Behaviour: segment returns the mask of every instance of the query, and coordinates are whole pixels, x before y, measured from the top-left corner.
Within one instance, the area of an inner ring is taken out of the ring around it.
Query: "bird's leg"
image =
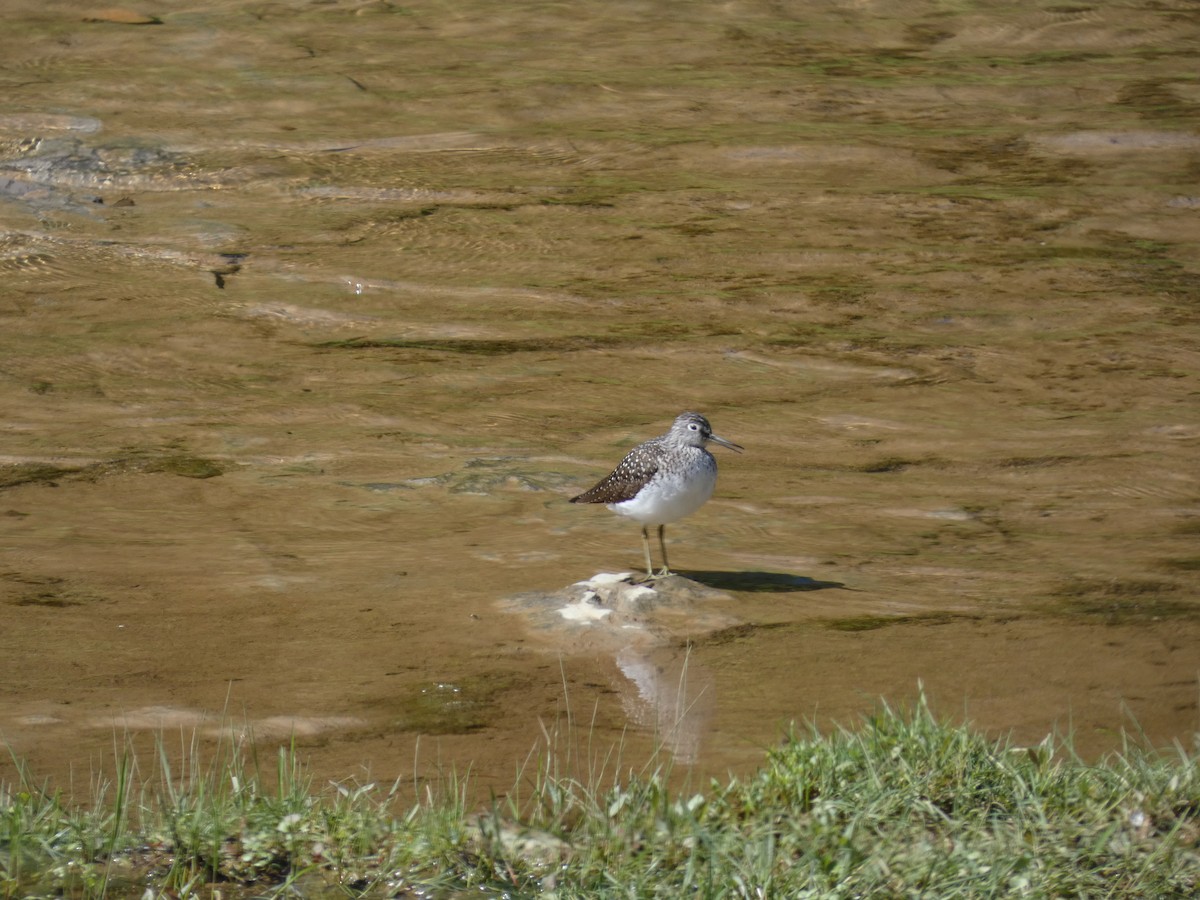
[[[654,574],[651,555],[647,528],[643,525],[642,533],[645,556],[647,572],[647,576],[650,580],[654,578]]]
[[[664,536],[665,532],[665,525],[661,523],[658,527],[658,536],[663,562],[663,567],[659,574],[664,577],[672,574],[669,568]]]

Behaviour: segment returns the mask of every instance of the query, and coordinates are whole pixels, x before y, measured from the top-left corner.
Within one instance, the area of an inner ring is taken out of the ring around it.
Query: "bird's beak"
[[[742,446],[715,435],[710,435],[709,440],[720,445],[740,453],[745,449]]]

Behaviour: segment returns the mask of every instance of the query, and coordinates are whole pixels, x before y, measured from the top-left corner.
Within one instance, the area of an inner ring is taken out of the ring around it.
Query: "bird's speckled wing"
[[[651,441],[637,447],[626,456],[613,472],[587,491],[571,499],[571,503],[617,503],[633,499],[659,469],[659,457],[658,446]]]

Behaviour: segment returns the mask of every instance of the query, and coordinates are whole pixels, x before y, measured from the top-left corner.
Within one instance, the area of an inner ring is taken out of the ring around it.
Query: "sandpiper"
[[[713,434],[710,424],[704,416],[694,412],[684,412],[677,417],[667,433],[642,443],[629,452],[613,472],[589,490],[571,499],[571,503],[604,503],[613,511],[641,523],[648,578],[654,577],[647,526],[657,525],[663,567],[658,576],[670,575],[664,539],[665,525],[678,520],[696,511],[712,496],[717,476],[717,462],[705,447],[710,441],[738,452],[745,448]]]

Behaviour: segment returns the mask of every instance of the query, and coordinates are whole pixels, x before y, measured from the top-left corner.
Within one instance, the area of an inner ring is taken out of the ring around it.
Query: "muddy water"
[[[898,3],[554,4],[218,2],[137,6],[159,24],[88,21],[105,4],[18,2],[0,34],[0,409],[0,737],[35,771],[78,786],[124,739],[181,742],[252,732],[264,746],[293,736],[320,778],[421,776],[452,766],[498,788],[568,712],[597,748],[623,740],[627,762],[639,763],[656,740],[704,773],[752,767],[790,719],[851,720],[883,697],[902,702],[922,683],[937,708],[1026,742],[1069,727],[1085,753],[1113,748],[1132,715],[1154,742],[1192,742],[1198,726],[1200,255],[1200,15],[1190,2],[1148,6]],[[633,654],[514,612],[507,599],[640,565],[637,527],[565,501],[683,409],[698,409],[748,452],[724,455],[717,497],[670,532],[674,565],[721,595]]]

